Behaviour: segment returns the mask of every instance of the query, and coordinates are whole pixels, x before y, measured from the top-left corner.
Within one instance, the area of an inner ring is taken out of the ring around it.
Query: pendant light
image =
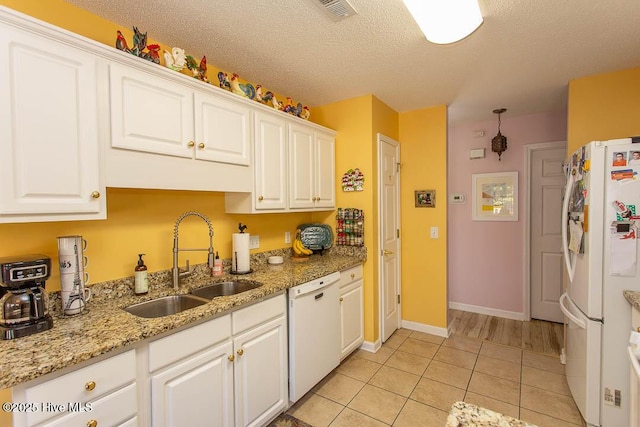
[[[492,151],[497,153],[499,157],[499,162],[501,159],[501,154],[507,150],[507,138],[501,134],[500,128],[501,122],[501,114],[508,110],[504,108],[503,108],[493,110],[493,113],[498,115],[498,131],[497,136],[493,137],[491,145],[492,147]]]
[[[402,0],[429,42],[437,44],[447,44],[456,42],[466,37],[472,33],[482,24],[483,20],[477,0]]]

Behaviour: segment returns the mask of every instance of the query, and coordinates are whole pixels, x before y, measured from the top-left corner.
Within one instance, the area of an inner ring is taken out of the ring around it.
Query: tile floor
[[[290,409],[288,413],[316,427],[363,426],[380,426],[437,427],[444,426],[451,406],[455,401],[463,400],[528,422],[541,427],[566,427],[585,426],[569,391],[559,357],[493,343],[476,338],[453,335],[446,339],[425,333],[400,329],[374,354],[359,349],[348,357],[329,375]]]

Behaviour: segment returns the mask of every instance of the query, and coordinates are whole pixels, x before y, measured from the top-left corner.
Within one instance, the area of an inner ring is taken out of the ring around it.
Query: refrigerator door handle
[[[564,301],[568,300],[568,295],[565,291],[559,299],[559,305],[561,310],[569,320],[575,324],[582,329],[586,329],[586,323],[581,319],[575,316],[565,305]]]
[[[571,254],[569,250],[568,233],[569,209],[569,202],[571,193],[573,189],[573,180],[569,173],[565,187],[565,191],[562,208],[562,242],[563,256],[570,282],[572,283],[575,272],[575,261],[572,266],[571,259]]]

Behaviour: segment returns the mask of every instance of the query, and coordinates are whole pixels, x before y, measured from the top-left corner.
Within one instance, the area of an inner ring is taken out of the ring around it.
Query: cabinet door
[[[340,290],[341,329],[341,358],[344,358],[361,345],[364,340],[363,325],[363,283],[361,279]]]
[[[234,425],[233,416],[233,364],[228,360],[232,352],[232,347],[230,341],[190,358],[167,369],[151,376],[151,401],[152,423],[153,427],[171,426],[175,427],[190,426],[230,426]]]
[[[320,134],[316,134],[315,145],[315,208],[335,208],[335,140],[332,136]]]
[[[22,220],[100,219],[106,217],[104,185],[102,181],[99,154],[97,78],[97,57],[68,45],[8,27],[0,26],[0,167],[0,221],[22,221],[19,217],[11,219],[11,215],[32,214]],[[46,217],[46,214],[87,214],[77,216],[69,215],[63,218]]]
[[[256,210],[271,209],[286,209],[286,171],[287,167],[286,148],[286,122],[278,117],[260,112],[255,112],[255,144],[254,157],[255,179],[255,190],[253,195],[255,199],[255,206]]]
[[[250,162],[251,116],[250,110],[247,106],[237,102],[202,93],[195,93],[195,146],[197,159],[248,166]]]
[[[314,180],[315,170],[314,132],[310,129],[296,125],[290,125],[289,130],[289,208],[313,208],[315,200],[315,184]]]
[[[286,317],[282,316],[235,337],[233,341],[235,353],[235,367],[234,372],[235,382],[236,426],[261,426],[285,409],[288,403],[287,370],[287,334]]]
[[[193,93],[189,88],[165,79],[138,70],[134,68],[112,63],[110,67],[111,125],[112,147],[182,157],[193,157],[193,149],[187,145],[194,139],[193,104]]]

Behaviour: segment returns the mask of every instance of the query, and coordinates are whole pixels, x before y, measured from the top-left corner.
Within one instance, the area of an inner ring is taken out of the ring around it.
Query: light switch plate
[[[250,235],[249,248],[250,249],[258,249],[260,245],[259,236],[260,235]]]
[[[438,227],[434,227],[436,226],[430,228],[430,237],[433,239],[437,239],[438,237],[439,231]]]
[[[287,231],[283,234],[285,234],[284,241],[285,244],[287,244],[291,243],[291,233],[288,231]]]

